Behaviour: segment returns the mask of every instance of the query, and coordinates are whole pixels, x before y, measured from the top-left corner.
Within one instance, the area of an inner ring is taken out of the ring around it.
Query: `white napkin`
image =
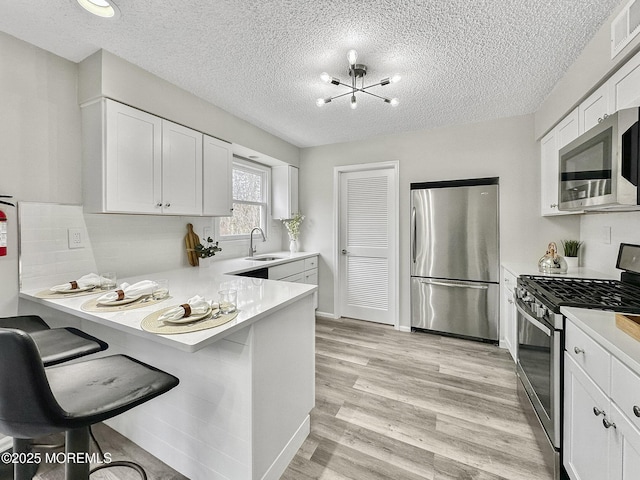
[[[95,287],[100,286],[101,282],[101,277],[93,272],[89,274],[85,275],[74,282],[78,285],[74,288],[73,288],[72,282],[69,282],[51,287],[50,290],[56,292],[71,291],[78,288]]]
[[[211,308],[210,302],[203,297],[198,295],[197,295],[186,301],[189,308],[186,308],[182,305],[172,308],[161,315],[158,319],[160,321],[173,321],[190,316],[204,314]],[[187,310],[191,310],[187,316]]]
[[[156,281],[144,280],[131,285],[126,282],[122,284],[120,289],[109,292],[96,299],[98,303],[112,302],[129,298],[138,298],[144,295],[151,295],[157,286]]]

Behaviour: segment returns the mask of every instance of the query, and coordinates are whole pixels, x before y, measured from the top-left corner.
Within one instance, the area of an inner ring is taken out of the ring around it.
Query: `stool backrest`
[[[0,433],[17,438],[30,438],[65,430],[55,425],[55,418],[60,418],[64,413],[52,394],[40,356],[38,349],[32,338],[24,331],[4,328],[0,328]]]

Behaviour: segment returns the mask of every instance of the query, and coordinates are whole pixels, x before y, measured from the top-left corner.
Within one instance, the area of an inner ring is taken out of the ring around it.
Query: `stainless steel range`
[[[518,340],[518,349],[516,369],[519,379],[520,394],[523,401],[532,407],[536,417],[543,429],[545,435],[540,435],[539,442],[546,454],[549,471],[555,479],[561,479],[561,445],[562,433],[564,318],[560,312],[561,306],[568,306],[640,314],[640,245],[621,244],[616,268],[623,270],[620,281],[612,280],[576,278],[557,276],[539,276],[523,275],[518,278],[516,293]]]

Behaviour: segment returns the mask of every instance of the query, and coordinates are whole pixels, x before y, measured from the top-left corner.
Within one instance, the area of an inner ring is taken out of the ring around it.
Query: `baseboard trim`
[[[408,326],[399,325],[397,329],[402,332],[411,333],[411,328],[412,327]]]
[[[340,318],[340,317],[332,313],[319,311],[320,310],[316,310],[315,315],[316,313],[316,317],[327,319],[331,319],[334,320]]]
[[[3,451],[11,450],[13,446],[13,438],[11,437],[3,437],[1,438],[0,439],[0,452],[5,452]]]

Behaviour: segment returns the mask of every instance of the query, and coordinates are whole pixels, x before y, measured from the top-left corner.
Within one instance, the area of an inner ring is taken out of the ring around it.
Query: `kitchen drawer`
[[[504,268],[502,270],[503,274],[503,278],[502,282],[503,286],[513,293],[517,283],[517,277],[509,271]]]
[[[609,395],[610,387],[610,377],[611,357],[608,352],[570,321],[566,321],[566,350],[571,357],[576,361],[602,390]]]
[[[304,274],[305,273],[301,272],[296,274],[279,279],[281,281],[297,283],[305,283],[304,280]]]
[[[318,270],[316,267],[315,269],[309,270],[305,270],[304,275],[304,282],[305,284],[318,285]]]
[[[269,279],[280,280],[295,274],[304,272],[305,267],[305,260],[299,260],[290,262],[274,266],[269,268]]]
[[[304,270],[309,270],[314,269],[318,267],[318,258],[319,257],[315,256],[313,257],[304,259]]]
[[[618,405],[622,411],[637,428],[640,428],[640,377],[633,372],[618,360],[614,358],[612,360],[611,383],[611,399]]]

